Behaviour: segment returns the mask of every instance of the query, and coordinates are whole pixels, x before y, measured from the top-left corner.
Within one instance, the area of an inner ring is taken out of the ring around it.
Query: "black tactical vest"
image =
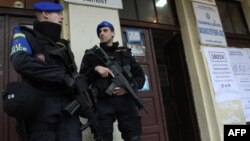
[[[131,57],[130,49],[125,47],[117,47],[115,50],[111,51],[106,51],[106,52],[110,57],[112,60],[110,61],[115,61],[123,67],[123,66],[130,65],[130,60],[132,56]],[[109,97],[109,95],[104,93],[106,92],[105,91],[111,83],[113,83],[112,77],[110,76],[106,78],[104,78],[100,77],[96,80],[93,82],[92,86],[98,89],[98,97],[102,98],[105,97]],[[101,61],[104,61],[105,60],[102,54],[99,49],[91,48],[85,52],[85,55],[90,55],[94,56],[90,59],[94,62],[90,62],[93,63],[94,65],[98,65],[105,66],[105,64]]]
[[[21,28],[25,35],[32,49],[32,56],[36,57],[36,55],[40,54],[44,54],[45,58],[45,62],[50,65],[54,65],[61,66],[66,72],[67,70],[67,68],[64,62],[59,58],[52,55],[51,56],[51,52],[61,48],[63,47],[67,47],[69,52],[68,53],[73,57],[73,54],[69,46],[69,45],[68,41],[64,40],[63,40],[60,42],[55,43],[55,42],[44,36],[37,31],[23,26],[19,27]],[[64,83],[60,85],[52,83],[53,84],[48,84],[37,82],[32,81],[31,84],[32,85],[35,87],[41,89],[39,90],[44,90],[48,92],[49,93],[57,95],[61,95],[61,93],[72,93],[72,90],[68,88],[64,85]],[[64,59],[73,59],[73,58],[69,58],[65,57]]]
[[[48,38],[40,34],[38,31],[34,30],[31,29],[24,26],[21,26],[21,28],[25,35],[32,48],[33,54],[31,54],[35,57],[38,54],[44,54],[45,58],[45,62],[51,65],[56,64],[56,65],[61,64],[59,65],[64,66],[66,65],[62,63],[62,61],[57,58],[53,56],[52,56],[50,52],[61,48],[62,47],[67,47],[71,56],[73,56],[73,52],[72,54],[70,47],[69,49],[69,45],[68,41],[64,40],[61,40],[60,43],[56,43]],[[67,59],[69,58],[64,58]]]

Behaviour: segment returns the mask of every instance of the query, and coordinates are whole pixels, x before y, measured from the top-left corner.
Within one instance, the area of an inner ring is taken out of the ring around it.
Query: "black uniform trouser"
[[[62,97],[46,97],[45,99],[44,106],[36,117],[27,121],[26,122],[27,133],[28,141],[82,141],[82,135],[80,129],[80,121],[78,116],[72,116],[62,113],[62,109],[69,101]]]
[[[112,141],[113,139],[113,124],[116,119],[118,120],[118,128],[121,132],[122,138],[126,141],[138,141],[140,140],[141,130],[141,121],[137,111],[136,107],[133,100],[130,96],[131,95],[125,94],[127,95],[119,96],[114,96],[106,98],[99,99],[97,103],[97,108],[100,125],[102,129],[102,136],[104,139],[104,141]]]

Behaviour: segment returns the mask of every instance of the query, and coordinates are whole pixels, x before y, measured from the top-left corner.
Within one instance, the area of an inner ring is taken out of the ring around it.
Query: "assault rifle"
[[[125,88],[128,92],[133,98],[135,102],[135,103],[139,109],[143,109],[146,113],[149,113],[145,106],[143,101],[137,94],[136,86],[134,86],[135,84],[127,80],[131,79],[129,80],[133,79],[133,77],[130,71],[130,66],[128,65],[124,67],[120,67],[122,66],[117,62],[112,60],[110,56],[101,48],[96,45],[91,49],[90,48],[91,54],[93,54],[99,58],[112,72],[114,74],[113,83],[111,83],[105,92],[110,95],[114,94],[113,93],[114,88],[118,86]],[[95,52],[95,50],[100,50],[102,56],[98,56]]]
[[[78,73],[77,71],[75,62],[73,58],[73,54],[69,53],[69,48],[67,47],[63,44],[59,44],[60,46],[64,46],[59,49],[54,50],[50,52],[50,54],[61,59],[66,67],[71,77],[75,78],[76,82],[75,83],[75,89],[76,95],[74,100],[70,103],[64,107],[63,111],[71,115],[78,113],[80,116],[88,118],[88,122],[87,123],[82,125],[81,127],[81,131],[83,131],[88,127],[90,126],[93,133],[96,141],[101,141],[103,140],[101,136],[100,135],[101,132],[98,120],[97,121],[97,116],[94,110],[92,101],[91,100],[89,96],[89,94],[87,90],[86,78]]]

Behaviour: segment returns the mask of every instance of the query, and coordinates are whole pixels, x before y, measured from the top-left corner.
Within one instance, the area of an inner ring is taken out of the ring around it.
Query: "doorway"
[[[148,86],[146,91],[140,91],[139,94],[143,99],[147,108],[149,109],[149,114],[145,114],[142,110],[140,113],[142,121],[142,140],[145,141],[200,141],[200,137],[197,119],[194,107],[193,97],[191,89],[190,80],[186,61],[180,32],[158,29],[140,28],[126,27],[122,27],[123,39],[123,44],[131,48],[132,49],[132,53],[136,60],[142,67],[146,75]],[[130,38],[129,35],[135,35]]]
[[[200,141],[200,138],[198,124],[194,107],[193,97],[191,89],[189,74],[185,57],[184,48],[182,43],[181,34],[178,32],[164,30],[152,29],[152,35],[154,46],[156,61],[160,84],[161,93],[163,101],[164,107],[165,116],[167,127],[169,141]]]

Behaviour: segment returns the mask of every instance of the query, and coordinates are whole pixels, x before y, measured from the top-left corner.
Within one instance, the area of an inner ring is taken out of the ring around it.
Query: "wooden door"
[[[149,114],[146,114],[142,109],[139,113],[141,117],[142,121],[142,129],[143,127],[142,136],[142,140],[145,141],[166,141],[168,136],[167,137],[167,132],[165,126],[164,114],[164,110],[159,90],[159,87],[156,75],[155,61],[153,55],[154,55],[154,51],[152,47],[150,34],[150,30],[146,29],[130,28],[122,27],[124,45],[126,45],[132,49],[133,56],[135,57],[137,62],[141,65],[146,75],[147,80],[145,84],[145,86],[143,90],[139,92],[139,96],[142,97],[145,103],[146,107],[149,111]],[[128,34],[133,33],[137,34],[136,37],[133,37]]]
[[[5,56],[4,49],[4,28],[5,30],[4,21],[4,16],[0,16],[0,91],[4,90],[3,89],[4,81],[4,60]],[[2,100],[0,96],[0,140],[3,141],[4,141],[4,119],[3,121],[4,117],[4,113],[2,107]]]
[[[29,25],[33,23],[34,18],[16,17],[14,17],[6,15],[7,16],[0,16],[0,35],[1,33],[0,43],[0,90],[3,90],[8,82],[15,81],[19,80],[19,77],[12,67],[9,61],[10,44],[12,36],[12,31],[13,27],[17,26],[20,24],[25,24]],[[19,140],[18,136],[16,132],[16,122],[14,118],[9,117],[3,112],[2,103],[2,96],[0,99],[1,104],[0,105],[0,127],[0,140],[3,141],[17,141]]]

